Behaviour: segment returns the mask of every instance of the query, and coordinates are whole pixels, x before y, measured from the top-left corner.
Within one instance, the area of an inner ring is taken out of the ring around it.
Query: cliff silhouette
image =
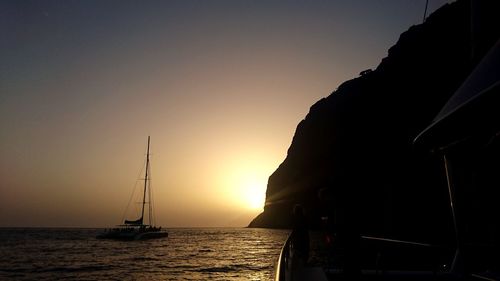
[[[441,163],[437,163],[427,151],[421,151],[412,144],[415,137],[430,124],[432,120],[469,74],[477,62],[499,37],[500,22],[494,14],[498,9],[498,1],[490,1],[493,8],[483,11],[484,19],[475,24],[471,23],[471,1],[461,0],[439,8],[421,24],[410,27],[389,50],[387,55],[374,71],[363,71],[359,77],[345,82],[332,93],[314,104],[305,118],[298,125],[286,158],[269,178],[264,211],[250,223],[248,227],[291,228],[291,212],[295,204],[302,204],[311,227],[319,227],[325,217],[334,217],[341,213],[347,222],[366,235],[433,241],[445,239],[452,231],[445,174]]]

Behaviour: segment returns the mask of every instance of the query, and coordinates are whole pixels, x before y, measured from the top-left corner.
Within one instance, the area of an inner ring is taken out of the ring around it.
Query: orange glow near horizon
[[[229,148],[225,155],[220,155],[221,165],[215,168],[213,173],[215,186],[219,191],[215,200],[220,201],[220,205],[226,205],[230,208],[239,209],[246,212],[257,214],[263,211],[267,181],[270,174],[274,171],[276,166],[283,160],[279,158],[279,153],[265,153],[259,150],[255,151],[235,150]]]
[[[250,181],[245,183],[244,195],[245,201],[246,201],[248,205],[247,206],[253,210],[258,210],[262,211],[264,206],[265,200],[266,185],[265,181],[260,181],[262,182],[251,180]]]
[[[235,181],[230,184],[228,190],[228,196],[227,200],[231,200],[237,203],[243,208],[253,211],[263,211],[268,174],[264,169],[259,169],[255,167],[243,167],[240,171],[235,173],[236,177],[231,179]]]

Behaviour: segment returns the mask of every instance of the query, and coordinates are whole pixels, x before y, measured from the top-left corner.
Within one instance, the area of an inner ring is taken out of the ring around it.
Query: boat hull
[[[123,240],[125,241],[142,240],[156,239],[168,237],[168,232],[160,230],[154,231],[143,231],[137,230],[121,229],[116,230],[112,230],[105,232],[101,234],[96,237],[98,239],[102,239]]]
[[[168,237],[168,232],[164,231],[160,231],[156,232],[150,232],[140,233],[134,237],[134,240],[142,240],[155,239]]]

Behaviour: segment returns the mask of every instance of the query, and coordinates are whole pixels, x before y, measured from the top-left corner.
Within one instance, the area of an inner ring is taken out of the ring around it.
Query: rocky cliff
[[[408,31],[404,32],[375,70],[363,72],[361,76],[344,83],[328,96],[314,104],[305,118],[298,125],[286,159],[269,178],[264,212],[254,219],[249,227],[290,228],[292,206],[298,203],[304,205],[311,227],[319,227],[326,218],[333,222],[354,224],[363,234],[380,235],[410,239],[414,238],[430,240],[439,239],[437,232],[447,236],[450,230],[446,183],[441,165],[427,153],[416,150],[412,144],[413,140],[432,120],[447,100],[461,84],[479,58],[498,38],[498,23],[492,11],[498,8],[484,11],[491,14],[488,21],[483,21],[478,30],[494,30],[481,33],[470,31],[478,28],[471,20],[471,2],[464,0],[443,6],[426,19],[425,23],[411,27]],[[472,34],[481,34],[481,40],[473,38]]]

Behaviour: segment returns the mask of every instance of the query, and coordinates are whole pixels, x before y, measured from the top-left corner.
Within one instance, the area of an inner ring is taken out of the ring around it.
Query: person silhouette
[[[300,260],[302,264],[307,264],[309,257],[309,235],[306,217],[303,208],[300,204],[296,204],[293,209],[293,231],[292,229],[291,239],[294,256]]]

